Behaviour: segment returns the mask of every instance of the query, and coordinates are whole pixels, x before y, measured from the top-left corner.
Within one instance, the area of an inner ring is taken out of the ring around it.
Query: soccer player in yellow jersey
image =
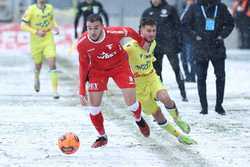
[[[52,86],[53,93],[53,97],[58,100],[59,96],[57,91],[58,83],[58,74],[56,68],[56,47],[53,36],[53,31],[55,34],[59,34],[59,30],[56,23],[54,16],[53,9],[52,5],[46,3],[46,0],[37,0],[37,3],[29,6],[24,15],[22,19],[21,28],[22,30],[27,31],[31,33],[31,39],[30,44],[32,57],[35,64],[34,81],[34,88],[36,92],[40,92],[40,82],[39,78],[43,60],[45,58],[48,60],[50,77]]]
[[[190,132],[190,127],[186,122],[182,120],[176,107],[175,103],[169,96],[167,91],[160,80],[153,67],[153,62],[155,59],[154,55],[153,55],[156,44],[155,40],[156,32],[156,25],[155,21],[149,18],[141,20],[140,29],[140,33],[144,38],[146,42],[147,46],[143,48],[135,41],[133,40],[128,43],[124,47],[128,54],[129,58],[129,63],[134,74],[136,85],[136,95],[138,99],[142,105],[143,112],[148,115],[152,115],[159,125],[168,132],[178,138],[179,142],[186,144],[192,144],[197,143],[192,139],[178,130],[178,129],[166,119],[156,101],[157,100],[163,103],[166,108],[177,125],[183,132],[188,133]]]

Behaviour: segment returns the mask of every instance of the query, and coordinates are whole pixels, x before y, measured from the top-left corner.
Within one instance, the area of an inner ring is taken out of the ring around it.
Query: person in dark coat
[[[78,34],[77,29],[79,23],[79,19],[82,17],[84,18],[82,30],[82,33],[86,31],[86,23],[87,17],[91,15],[92,14],[99,14],[104,17],[105,22],[108,27],[109,25],[109,20],[107,12],[104,10],[103,6],[99,1],[93,0],[86,0],[79,2],[77,5],[77,12],[75,18],[74,24],[75,34],[75,38],[78,38]]]
[[[141,17],[142,19],[145,18],[150,17],[154,19],[156,21],[157,25],[157,34],[156,39],[157,45],[154,54],[157,60],[154,63],[154,67],[158,75],[159,75],[162,81],[162,66],[163,56],[166,54],[171,65],[175,73],[176,80],[178,84],[183,101],[187,101],[187,99],[185,87],[184,82],[184,78],[181,72],[179,62],[178,53],[180,53],[182,46],[181,23],[179,17],[175,8],[167,3],[166,0],[151,0],[151,7],[150,7],[144,11]]]
[[[231,15],[228,10],[226,5],[219,0],[198,0],[197,4],[192,5],[184,17],[182,21],[183,26],[185,31],[192,37],[195,50],[194,58],[196,61],[196,68],[198,79],[197,83],[199,96],[202,109],[200,113],[203,114],[208,114],[208,107],[206,91],[206,85],[207,71],[210,60],[213,65],[215,75],[216,77],[216,104],[215,111],[220,114],[225,115],[225,111],[222,105],[224,97],[225,79],[225,68],[226,50],[224,44],[224,39],[228,37],[232,31],[234,27],[234,21]]]

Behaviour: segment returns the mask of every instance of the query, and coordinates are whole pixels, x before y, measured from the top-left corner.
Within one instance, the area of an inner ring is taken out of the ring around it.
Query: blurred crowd
[[[240,46],[238,46],[242,49],[249,49],[250,47],[250,5],[249,0],[234,0],[232,4],[232,15],[234,16],[236,24],[239,34],[240,42]]]

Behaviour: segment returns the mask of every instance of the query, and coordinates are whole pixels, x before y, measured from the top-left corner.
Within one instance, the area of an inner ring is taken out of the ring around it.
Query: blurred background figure
[[[188,82],[194,82],[196,81],[195,76],[195,62],[193,59],[193,46],[191,37],[187,34],[183,32],[183,42],[182,49],[181,58],[183,69],[185,73],[185,81]],[[181,21],[189,9],[191,5],[195,3],[195,0],[186,0],[185,3],[184,10],[181,15]]]
[[[154,63],[154,67],[157,73],[160,77],[162,82],[162,64],[164,55],[166,55],[170,63],[175,74],[176,79],[180,92],[183,101],[188,101],[187,99],[183,75],[180,69],[179,60],[178,54],[181,52],[182,44],[182,40],[181,23],[176,9],[165,0],[151,0],[151,7],[147,8],[142,14],[141,18],[148,18],[148,17],[152,18],[156,21],[157,25],[157,34],[156,39],[157,45],[155,49],[154,55],[157,59]]]
[[[108,27],[109,23],[109,20],[107,12],[104,10],[103,5],[99,2],[95,0],[82,0],[78,2],[77,7],[77,13],[75,17],[74,25],[75,31],[75,38],[78,38],[78,33],[77,29],[79,21],[79,20],[82,16],[84,20],[83,22],[82,33],[86,31],[86,21],[88,16],[92,14],[99,14],[104,17],[105,22]]]
[[[52,91],[54,99],[59,99],[58,88],[58,72],[56,68],[56,46],[53,35],[53,31],[55,34],[59,34],[59,29],[54,16],[54,10],[53,5],[47,4],[47,0],[37,0],[37,3],[29,6],[26,11],[22,19],[21,28],[23,31],[27,31],[31,34],[30,43],[31,53],[35,69],[34,72],[34,88],[36,92],[40,92],[40,74],[42,67],[43,62],[46,57],[49,65],[49,73],[51,81]]]
[[[240,39],[239,47],[242,49],[250,49],[250,12],[250,5],[249,0],[234,0],[232,4],[232,13],[235,18],[237,28],[239,32],[239,41]]]

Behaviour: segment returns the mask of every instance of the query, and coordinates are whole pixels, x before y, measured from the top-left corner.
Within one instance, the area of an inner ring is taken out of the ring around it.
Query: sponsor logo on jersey
[[[137,70],[146,70],[150,68],[151,66],[151,61],[148,61],[144,64],[137,65],[135,66]]]
[[[97,58],[100,59],[107,59],[111,58],[117,54],[117,52],[110,53],[110,54],[103,52],[101,53],[103,54],[98,55]]]

